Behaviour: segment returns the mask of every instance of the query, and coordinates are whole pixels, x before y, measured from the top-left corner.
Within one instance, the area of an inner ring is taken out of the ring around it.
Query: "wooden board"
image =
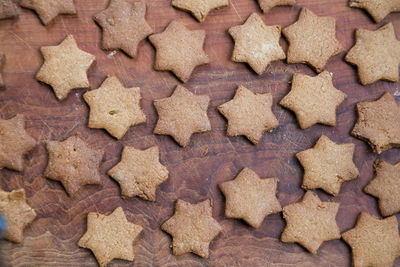
[[[324,200],[333,200],[342,203],[336,220],[342,232],[353,227],[359,212],[367,211],[378,216],[376,200],[362,192],[363,187],[373,178],[373,162],[377,157],[365,143],[348,135],[355,122],[355,104],[360,101],[375,100],[385,92],[398,93],[400,83],[378,82],[368,86],[361,86],[358,81],[355,68],[344,62],[344,52],[333,58],[327,66],[327,70],[334,72],[334,85],[349,96],[338,110],[337,128],[319,125],[300,131],[293,113],[276,104],[290,89],[289,81],[296,72],[314,75],[311,69],[303,65],[288,65],[283,62],[273,63],[265,74],[257,76],[247,65],[230,62],[234,42],[226,31],[229,27],[240,24],[253,12],[262,13],[254,0],[232,0],[229,7],[212,12],[203,24],[199,24],[187,13],[173,9],[169,0],[149,0],[147,18],[155,32],[161,32],[172,19],[180,19],[191,29],[205,29],[207,33],[205,49],[212,63],[196,69],[186,87],[198,94],[207,94],[212,98],[208,113],[212,126],[212,132],[194,135],[188,148],[180,148],[169,136],[154,136],[152,133],[157,117],[152,100],[169,96],[179,82],[171,73],[153,71],[155,51],[147,40],[141,45],[138,58],[133,60],[121,53],[111,56],[100,48],[100,30],[91,17],[105,8],[109,0],[75,0],[79,16],[59,16],[51,25],[44,27],[31,10],[22,10],[19,21],[0,21],[0,50],[8,56],[3,76],[8,89],[0,94],[0,118],[9,118],[19,113],[25,114],[27,130],[40,143],[26,158],[26,167],[23,173],[1,170],[1,187],[7,191],[23,187],[27,193],[28,201],[38,214],[37,219],[24,231],[25,239],[22,245],[2,241],[1,252],[4,266],[96,266],[96,261],[89,250],[78,248],[77,242],[86,230],[86,214],[92,211],[108,213],[121,205],[126,212],[128,219],[143,226],[144,231],[136,246],[135,263],[116,260],[109,266],[254,266],[351,266],[350,248],[341,239],[322,244],[317,255],[312,255],[296,244],[284,244],[278,240],[285,223],[280,214],[269,216],[258,230],[254,230],[240,220],[224,219],[224,199],[217,186],[221,182],[233,179],[243,167],[250,167],[262,177],[276,177],[280,179],[278,198],[283,206],[300,200],[304,192],[300,187],[303,171],[295,157],[295,153],[310,148],[323,133],[336,142],[352,142],[356,144],[355,162],[360,171],[360,178],[344,184],[339,195],[334,198],[318,190],[318,194]],[[142,90],[144,110],[148,118],[147,124],[131,128],[122,140],[117,141],[104,131],[87,128],[88,108],[82,98],[83,90],[75,90],[64,102],[58,102],[49,86],[37,82],[34,77],[43,60],[39,51],[40,46],[57,45],[68,34],[73,34],[80,48],[96,56],[96,62],[89,72],[90,88],[97,88],[107,75],[117,75],[126,86],[139,86]],[[78,132],[91,146],[106,151],[101,168],[103,186],[87,186],[73,198],[69,198],[59,183],[45,179],[42,175],[48,159],[44,144],[45,140],[63,140]],[[210,197],[214,203],[214,215],[223,228],[222,233],[211,243],[209,260],[194,255],[172,256],[170,248],[170,236],[160,230],[161,223],[171,216],[177,199],[183,199],[194,203]],[[160,147],[162,163],[169,167],[170,177],[157,191],[157,202],[151,203],[135,198],[122,201],[118,184],[106,175],[106,171],[119,162],[121,149],[126,144],[142,149],[156,144]],[[273,111],[281,124],[272,134],[265,134],[259,145],[254,146],[243,137],[228,138],[225,134],[227,121],[215,110],[217,106],[232,98],[239,83],[258,93],[272,92],[274,99]],[[299,0],[296,7],[278,7],[261,16],[268,25],[278,24],[285,27],[295,22],[302,6],[309,8],[319,15],[335,16],[337,20],[337,36],[347,51],[354,43],[354,29],[359,28],[375,29],[387,22],[392,21],[400,38],[400,14],[392,14],[377,26],[363,10],[349,8],[346,0]],[[393,163],[400,160],[400,150],[393,149],[383,153],[381,157]],[[287,42],[282,38],[281,44],[287,49]]]

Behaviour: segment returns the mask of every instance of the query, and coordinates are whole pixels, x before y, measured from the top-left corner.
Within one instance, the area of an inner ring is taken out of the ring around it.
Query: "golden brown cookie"
[[[279,123],[271,109],[272,105],[272,96],[270,93],[264,94],[255,94],[243,86],[240,85],[237,90],[233,99],[219,106],[218,107],[219,112],[226,117],[228,121],[227,134],[229,136],[245,135],[253,144],[257,144],[261,140],[262,136],[265,131],[271,131],[279,125]]]
[[[281,27],[278,25],[270,26],[266,26],[260,16],[255,13],[252,13],[243,25],[231,27],[229,30],[230,35],[234,38],[235,44],[232,57],[232,61],[237,62],[247,62],[255,72],[260,75],[264,72],[269,64],[274,61],[285,59],[286,56],[279,43],[279,40],[281,36]]]
[[[168,71],[172,71],[182,82],[186,82],[190,77],[195,67],[201,65],[209,63],[208,57],[204,51],[203,46],[206,35],[204,30],[195,30],[193,31],[189,30],[180,22],[173,20],[162,33],[154,34],[149,37],[150,41],[157,50],[154,68],[155,70]]]
[[[343,46],[336,37],[336,25],[335,18],[331,17],[321,17],[316,15],[307,8],[303,8],[300,13],[298,21],[282,30],[289,43],[289,47],[287,53],[287,63],[307,63],[318,72],[322,71],[330,58],[338,54],[344,50]]]
[[[189,203],[178,199],[175,207],[175,211],[174,215],[161,225],[161,229],[170,234],[173,238],[171,246],[174,255],[181,255],[185,253],[192,252],[204,258],[208,258],[209,254],[209,244],[219,233],[222,229],[216,220],[212,216],[212,203],[210,199],[194,204]]]
[[[17,7],[16,0],[1,0],[0,3],[0,20],[3,19],[9,19],[18,17],[18,11]]]
[[[348,96],[335,88],[332,82],[332,73],[325,71],[314,77],[298,73],[294,74],[291,90],[280,102],[282,106],[293,111],[296,115],[299,124],[302,129],[308,128],[317,123],[325,124],[331,126],[336,126],[336,109],[345,99]]]
[[[340,239],[340,231],[336,221],[336,217],[339,207],[339,203],[333,202],[322,202],[317,195],[311,191],[307,191],[304,196],[301,202],[288,205],[283,208],[283,216],[286,221],[286,226],[281,236],[281,241],[287,243],[297,242],[304,247],[311,253],[316,254],[319,248],[323,242],[336,239]]]
[[[352,229],[342,234],[342,237],[347,244],[352,248],[353,260],[353,267],[388,267],[392,266],[396,258],[400,256],[400,240],[398,228],[398,222],[395,216],[384,219],[379,219],[363,211],[358,217],[356,226]]]
[[[134,59],[137,55],[137,49],[140,42],[154,32],[145,20],[146,9],[146,5],[143,1],[129,3],[124,0],[111,0],[109,4],[108,8],[99,13],[94,16],[94,20],[99,24],[103,31],[102,42],[102,48],[106,50],[113,50],[120,49]]]
[[[372,17],[375,21],[377,23],[381,22],[384,18],[392,12],[400,12],[400,1],[396,0],[350,0],[349,2],[349,6],[352,7],[361,8],[366,10]]]
[[[18,189],[10,192],[0,190],[0,213],[4,218],[6,222],[6,229],[3,237],[8,240],[17,243],[23,243],[23,231],[25,227],[33,221],[36,217],[36,212],[26,203],[25,189]]]
[[[371,84],[381,79],[393,82],[397,82],[399,78],[400,50],[400,42],[396,38],[394,28],[392,23],[389,23],[375,31],[371,31],[363,29],[356,29],[356,44],[350,49],[345,58],[346,61],[358,67],[358,73],[360,81],[363,85]]]
[[[225,216],[228,218],[242,219],[255,228],[260,227],[265,217],[271,214],[277,213],[282,210],[281,206],[276,196],[277,186],[279,179],[275,178],[261,179],[255,172],[248,168],[244,168],[237,176],[234,180],[225,182],[219,185],[219,187],[225,196],[226,200]]]
[[[60,181],[71,198],[83,185],[90,184],[101,184],[101,179],[99,171],[99,167],[103,156],[103,152],[92,149],[78,136],[73,136],[62,142],[54,141],[47,141],[46,143],[49,156],[48,164],[44,174],[48,178],[56,181]]]
[[[133,245],[135,240],[144,229],[139,225],[134,224],[128,221],[122,208],[118,207],[109,215],[92,212],[89,213],[87,219],[87,231],[78,242],[78,246],[90,249],[93,253],[101,267],[105,266],[114,259],[119,259],[133,261],[135,257]]]
[[[23,171],[24,165],[23,167],[24,158],[23,156],[35,147],[36,143],[35,139],[28,135],[28,134],[24,128],[25,123],[23,115],[19,114],[8,120],[0,120],[0,169],[5,168],[18,171]]]
[[[72,15],[77,13],[74,4],[74,0],[20,0],[20,4],[22,7],[34,10],[38,15],[43,24],[46,25],[52,21],[56,17],[61,14],[67,14]]]
[[[121,189],[121,194],[123,198],[127,198],[137,196],[145,200],[154,201],[156,200],[156,190],[159,185],[168,179],[168,171],[166,167],[159,162],[159,150],[156,145],[145,150],[139,150],[125,145],[122,152],[121,160],[118,164],[108,171],[108,175],[115,179],[120,185]]]
[[[73,35],[68,35],[60,45],[56,46],[51,46],[41,47],[41,52],[44,58],[44,62],[36,76],[38,80],[52,86],[58,100],[62,100],[66,98],[69,92],[74,89],[90,87],[86,72],[94,61],[96,57],[79,49]]]
[[[359,102],[356,107],[358,118],[356,123],[351,133],[354,136],[365,141],[370,145],[374,152],[380,154],[380,153],[393,147],[400,147],[400,108],[397,104],[395,98],[387,91],[379,100],[368,102]]]
[[[183,147],[189,145],[192,134],[204,132],[211,130],[211,125],[207,113],[210,100],[209,96],[205,95],[196,95],[192,93],[187,89],[179,84],[171,96],[163,99],[154,100],[154,105],[157,111],[159,117],[156,126],[154,130],[154,134],[168,135],[172,136],[177,143]]]
[[[140,106],[141,95],[138,87],[125,88],[116,76],[109,76],[98,89],[89,91],[83,95],[84,99],[90,107],[89,121],[88,126],[91,128],[103,128],[113,136],[118,139],[122,138],[131,126],[134,126],[146,122],[146,117]]]
[[[0,90],[4,89],[5,87],[4,81],[3,80],[2,73],[5,63],[5,56],[1,51],[0,53]]]
[[[270,10],[271,9],[276,6],[292,6],[296,4],[296,0],[258,0],[260,7],[263,11],[265,13],[269,12]]]
[[[171,5],[182,10],[190,12],[199,22],[203,22],[206,18],[206,17],[211,10],[230,5],[228,0],[172,0]]]

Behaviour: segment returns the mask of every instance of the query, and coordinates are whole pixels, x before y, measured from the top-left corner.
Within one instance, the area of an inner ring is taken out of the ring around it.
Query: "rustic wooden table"
[[[86,230],[86,214],[92,211],[108,213],[121,205],[126,212],[128,219],[143,226],[144,230],[136,246],[135,263],[115,260],[109,266],[224,266],[351,266],[350,248],[341,240],[324,242],[317,255],[312,255],[296,244],[284,244],[278,240],[285,223],[280,213],[267,217],[259,230],[252,229],[240,220],[224,219],[224,199],[217,186],[221,182],[233,179],[243,167],[250,167],[262,177],[279,177],[278,198],[283,206],[300,200],[304,193],[300,187],[303,171],[295,157],[295,153],[310,148],[323,133],[336,142],[352,142],[356,144],[354,159],[360,171],[360,178],[344,184],[339,195],[334,198],[318,190],[318,195],[324,200],[333,200],[342,203],[336,220],[342,232],[353,227],[359,213],[364,210],[379,216],[376,200],[362,192],[363,187],[373,178],[373,162],[377,157],[365,143],[348,135],[355,122],[355,104],[360,101],[375,100],[386,91],[399,94],[399,83],[378,82],[368,86],[361,86],[358,81],[355,68],[344,62],[344,52],[333,58],[326,69],[334,73],[334,85],[349,96],[338,110],[337,127],[316,125],[306,130],[299,130],[294,114],[276,104],[290,89],[289,83],[294,72],[316,75],[308,66],[279,62],[272,64],[264,75],[257,76],[247,65],[230,62],[234,42],[226,31],[229,27],[240,24],[253,12],[261,13],[255,0],[230,0],[230,6],[211,13],[203,24],[197,23],[189,14],[172,8],[169,0],[148,0],[147,20],[156,32],[161,32],[172,19],[180,19],[191,29],[205,29],[207,33],[205,49],[212,63],[196,69],[186,87],[198,94],[207,94],[212,98],[208,113],[212,126],[212,132],[194,135],[188,148],[180,148],[169,136],[154,136],[152,133],[157,117],[152,101],[169,96],[179,82],[171,73],[153,71],[155,50],[147,40],[140,47],[138,58],[133,60],[121,53],[111,56],[100,48],[100,30],[91,17],[105,8],[109,0],[75,0],[78,16],[61,16],[45,28],[32,11],[22,9],[19,20],[0,21],[0,50],[8,56],[3,76],[8,89],[0,93],[0,117],[7,119],[19,113],[25,114],[27,131],[40,143],[27,157],[25,170],[22,174],[4,169],[0,171],[1,187],[7,191],[25,187],[29,204],[37,211],[38,217],[24,232],[25,242],[19,245],[3,241],[1,247],[3,264],[13,266],[97,266],[91,251],[77,247],[77,242]],[[58,102],[49,86],[38,83],[34,77],[43,60],[39,50],[40,46],[57,45],[68,34],[73,34],[80,48],[96,56],[96,62],[89,72],[90,88],[97,88],[107,75],[117,75],[125,85],[141,87],[143,98],[142,105],[148,118],[148,123],[130,129],[123,139],[117,141],[104,131],[87,128],[88,108],[81,95],[87,90],[74,90],[65,101]],[[69,198],[59,183],[43,178],[48,156],[43,142],[47,140],[63,140],[78,132],[91,146],[106,151],[101,167],[103,186],[87,186],[73,198]],[[161,223],[171,216],[177,199],[197,202],[210,197],[214,203],[214,216],[223,227],[223,232],[211,243],[209,259],[203,259],[194,255],[172,256],[170,246],[171,237],[160,230]],[[158,188],[156,202],[152,203],[137,198],[121,200],[119,185],[106,175],[106,171],[118,162],[123,145],[129,145],[142,149],[155,145],[160,146],[161,162],[169,168],[170,178]],[[273,111],[281,124],[272,134],[267,133],[256,147],[243,137],[228,138],[225,134],[226,122],[216,109],[218,105],[232,98],[239,83],[258,93],[272,92],[274,99]],[[354,30],[361,27],[373,30],[390,21],[394,23],[397,34],[400,38],[400,14],[392,14],[377,26],[363,10],[349,8],[346,0],[298,0],[298,5],[291,7],[278,7],[261,16],[267,25],[280,24],[283,28],[295,22],[302,6],[307,7],[319,15],[335,16],[337,20],[337,36],[347,51],[354,43]],[[392,163],[400,161],[400,150],[391,149],[380,156]],[[282,38],[281,42],[286,50],[287,42]]]

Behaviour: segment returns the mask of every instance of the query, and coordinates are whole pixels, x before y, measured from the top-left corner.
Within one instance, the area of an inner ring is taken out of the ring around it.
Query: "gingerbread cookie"
[[[211,10],[230,5],[228,0],[172,0],[171,5],[182,10],[190,12],[199,22],[203,22],[206,18],[206,17]]]
[[[271,9],[276,6],[292,6],[296,4],[296,0],[258,0],[259,5],[260,7],[263,11],[265,13],[269,12],[270,10]]]
[[[259,15],[252,13],[243,25],[231,27],[228,31],[235,41],[235,44],[232,59],[235,62],[247,62],[255,72],[260,75],[264,72],[269,64],[274,61],[285,59],[286,56],[279,43],[279,40],[281,36],[281,27],[278,25],[270,26],[266,26]]]
[[[18,16],[18,11],[17,7],[16,0],[1,0],[0,3],[0,20],[3,19],[8,19],[17,18]]]
[[[204,30],[198,30],[190,31],[180,22],[173,20],[162,33],[150,35],[149,40],[157,50],[154,68],[155,70],[168,71],[172,71],[182,82],[186,82],[190,77],[195,67],[201,65],[209,63],[208,57],[204,51],[203,46],[206,34]]]
[[[400,1],[396,0],[350,0],[349,2],[349,6],[352,7],[361,8],[366,10],[372,17],[375,21],[377,23],[381,22],[384,18],[392,12],[400,12]]]
[[[73,0],[20,0],[20,4],[22,7],[34,10],[38,15],[43,24],[46,25],[50,23],[54,18],[61,14],[65,14],[72,15],[77,13],[74,4]]]
[[[0,53],[0,90],[4,89],[5,87],[4,81],[3,80],[2,73],[1,73],[3,70],[5,63],[5,56],[1,51]]]

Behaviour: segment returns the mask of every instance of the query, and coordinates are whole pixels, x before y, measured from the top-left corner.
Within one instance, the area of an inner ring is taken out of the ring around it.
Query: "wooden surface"
[[[24,173],[0,170],[1,186],[5,191],[25,187],[29,204],[37,211],[38,217],[25,231],[24,243],[19,245],[4,241],[1,247],[3,266],[97,266],[91,251],[77,247],[77,242],[86,230],[86,214],[92,211],[108,213],[121,205],[126,212],[128,219],[143,226],[144,230],[136,246],[135,263],[116,260],[109,266],[351,266],[350,248],[341,240],[324,242],[317,255],[312,255],[296,244],[284,244],[278,240],[285,224],[281,214],[269,216],[258,230],[254,230],[240,220],[224,219],[224,199],[217,186],[221,182],[233,179],[243,167],[250,167],[262,177],[279,177],[278,198],[283,206],[300,200],[304,192],[300,187],[303,171],[295,157],[295,153],[312,147],[322,133],[337,142],[352,142],[356,144],[355,162],[360,171],[360,178],[344,184],[339,195],[334,198],[318,190],[319,196],[324,200],[333,200],[342,203],[336,220],[342,232],[353,227],[360,211],[367,211],[378,216],[376,199],[362,192],[363,187],[373,178],[373,162],[377,157],[365,143],[348,135],[355,122],[355,104],[360,101],[375,100],[385,92],[398,93],[399,83],[378,82],[368,86],[361,86],[358,81],[355,68],[343,61],[344,53],[332,58],[326,69],[334,73],[334,85],[349,96],[338,110],[337,128],[319,125],[300,131],[293,113],[276,104],[290,89],[289,82],[295,72],[316,75],[311,69],[303,65],[288,65],[283,62],[273,63],[265,74],[258,76],[246,65],[229,61],[234,44],[227,31],[229,27],[240,24],[253,12],[262,13],[254,0],[232,0],[229,7],[212,12],[203,24],[197,23],[189,14],[172,8],[169,0],[148,0],[147,20],[156,32],[161,32],[172,19],[180,19],[191,29],[205,29],[207,33],[205,49],[212,63],[196,69],[186,87],[198,94],[207,94],[212,98],[208,113],[212,127],[212,132],[194,135],[189,147],[182,149],[169,136],[154,136],[152,133],[157,117],[152,100],[169,96],[179,82],[171,73],[153,71],[155,51],[147,40],[140,46],[138,59],[132,60],[122,53],[111,56],[100,48],[100,30],[91,17],[105,8],[109,0],[75,0],[78,16],[61,16],[45,28],[31,10],[22,10],[19,20],[0,21],[0,50],[8,56],[3,76],[8,89],[0,94],[0,117],[7,119],[19,113],[25,114],[27,131],[39,142],[38,146],[26,156]],[[81,95],[87,90],[75,90],[62,102],[58,102],[49,86],[37,82],[34,77],[43,61],[39,50],[40,46],[57,45],[68,34],[73,34],[80,48],[96,56],[96,62],[89,72],[90,88],[97,88],[107,75],[117,75],[127,87],[141,86],[143,98],[142,106],[148,118],[147,124],[131,128],[122,140],[117,141],[104,131],[87,128],[88,108]],[[63,140],[78,132],[94,148],[106,150],[101,167],[103,186],[87,186],[70,199],[59,183],[44,178],[42,174],[47,163],[47,155],[44,145],[45,140]],[[223,227],[222,233],[211,243],[209,260],[193,255],[173,256],[169,247],[171,237],[160,230],[160,224],[172,215],[177,198],[195,203],[210,197],[214,203],[214,216]],[[126,144],[142,149],[155,145],[160,146],[161,162],[169,168],[170,178],[157,190],[157,201],[153,203],[135,198],[122,201],[118,184],[106,175],[106,171],[119,161],[121,149]],[[243,137],[228,138],[225,134],[227,121],[215,110],[217,106],[232,98],[239,83],[258,93],[272,92],[274,99],[273,111],[281,124],[272,134],[266,134],[256,147]],[[279,24],[284,28],[297,20],[298,12],[303,5],[318,14],[333,16],[337,18],[337,36],[347,51],[354,43],[354,29],[361,27],[373,30],[389,21],[393,22],[400,38],[400,14],[392,14],[377,26],[363,10],[349,8],[346,0],[299,0],[296,7],[279,7],[261,16],[267,25]],[[391,149],[380,156],[392,163],[400,161],[400,149]],[[286,39],[280,40],[286,51]]]

